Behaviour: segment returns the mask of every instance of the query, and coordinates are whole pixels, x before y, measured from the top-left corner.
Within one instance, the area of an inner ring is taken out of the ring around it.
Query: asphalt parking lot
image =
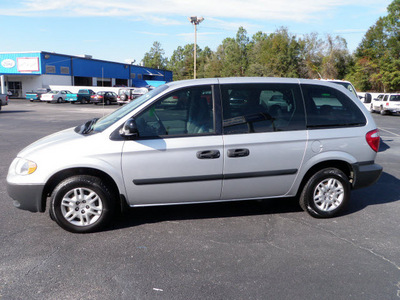
[[[6,176],[9,164],[21,149],[37,139],[57,131],[80,124],[94,117],[100,117],[117,108],[88,105],[50,104],[12,99],[0,114],[0,299],[395,299],[400,299],[400,166],[400,116],[373,115],[381,133],[382,142],[377,162],[384,167],[384,173],[374,186],[354,191],[348,209],[341,216],[331,219],[315,219],[302,211],[295,200],[288,199],[132,209],[124,218],[117,220],[104,232],[82,235],[66,232],[50,219],[48,214],[31,213],[14,208],[6,190]]]

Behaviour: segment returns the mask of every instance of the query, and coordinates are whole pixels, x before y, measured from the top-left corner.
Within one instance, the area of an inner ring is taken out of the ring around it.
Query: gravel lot
[[[119,106],[104,107],[91,105],[49,104],[12,99],[0,114],[0,299],[375,299],[400,299],[400,180],[400,116],[373,115],[381,131],[382,143],[377,162],[384,167],[384,172],[378,183],[371,187],[352,192],[352,199],[347,211],[339,217],[331,219],[315,219],[302,212],[296,201],[289,199],[132,209],[124,218],[117,220],[108,230],[93,234],[72,234],[63,230],[50,220],[48,213],[32,213],[14,208],[6,190],[6,176],[9,164],[21,149],[41,137],[113,111]]]

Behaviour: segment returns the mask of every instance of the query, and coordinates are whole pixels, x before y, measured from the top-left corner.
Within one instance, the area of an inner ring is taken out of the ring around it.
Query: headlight
[[[16,173],[19,175],[28,175],[33,173],[37,169],[37,165],[33,162],[25,159],[20,158],[16,165]]]

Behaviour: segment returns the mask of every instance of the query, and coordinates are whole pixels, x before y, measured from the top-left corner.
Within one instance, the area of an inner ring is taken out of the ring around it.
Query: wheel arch
[[[78,168],[72,168],[63,170],[56,173],[50,177],[46,183],[43,191],[42,198],[41,212],[44,212],[46,209],[47,198],[50,197],[56,186],[63,180],[70,177],[77,175],[89,175],[97,177],[101,179],[107,186],[110,190],[110,192],[114,194],[117,199],[125,199],[119,195],[122,194],[119,189],[117,184],[113,178],[109,175],[103,171],[97,169],[84,167],[80,167]]]
[[[352,167],[351,164],[345,161],[341,160],[327,160],[318,163],[314,165],[310,168],[308,170],[303,177],[297,191],[296,197],[299,197],[304,187],[310,178],[317,172],[323,169],[328,168],[335,168],[340,170],[346,175],[349,180],[349,181],[351,185],[354,179],[354,172]]]

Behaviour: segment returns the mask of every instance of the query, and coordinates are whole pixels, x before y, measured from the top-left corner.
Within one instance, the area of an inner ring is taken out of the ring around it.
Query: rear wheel
[[[116,201],[114,197],[107,187],[99,178],[93,176],[83,175],[79,175],[68,178],[58,184],[51,196],[50,214],[60,227],[71,232],[80,233],[86,233],[96,231],[102,229],[109,221],[113,215]]]
[[[319,171],[310,178],[304,187],[299,200],[301,208],[307,212],[314,217],[326,218],[336,216],[346,205],[350,196],[350,186],[348,178],[341,170],[334,168],[327,168]]]

